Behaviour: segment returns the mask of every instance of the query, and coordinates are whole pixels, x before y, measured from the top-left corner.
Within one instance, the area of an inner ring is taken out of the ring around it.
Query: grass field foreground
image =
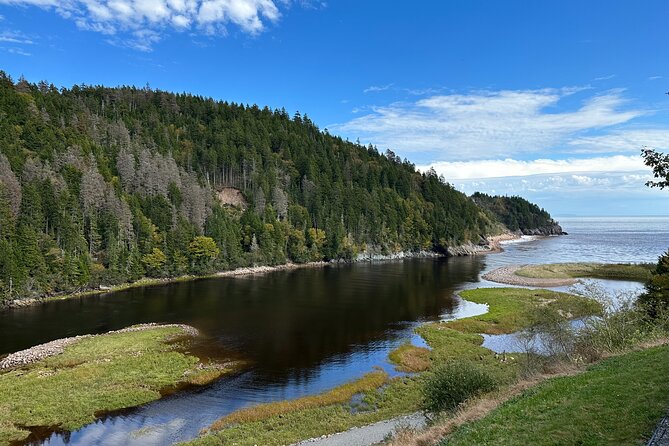
[[[629,353],[604,360],[590,367],[583,373],[572,376],[551,379],[529,390],[505,403],[482,419],[462,426],[440,443],[440,446],[495,445],[517,446],[534,445],[538,446],[573,445],[641,445],[647,441],[659,420],[665,412],[669,398],[669,345]]]

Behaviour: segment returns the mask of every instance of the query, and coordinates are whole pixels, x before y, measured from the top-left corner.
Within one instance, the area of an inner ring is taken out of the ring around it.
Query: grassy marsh
[[[483,339],[478,333],[508,333],[524,328],[530,324],[530,310],[540,305],[552,305],[569,312],[575,317],[600,312],[599,305],[586,298],[544,290],[527,290],[515,288],[496,288],[466,291],[461,294],[465,299],[490,305],[488,314],[450,322],[424,324],[416,330],[426,341],[431,349],[404,344],[390,354],[390,358],[401,370],[424,373],[388,380],[384,373],[375,372],[356,381],[322,394],[305,398],[262,405],[236,412],[216,422],[209,433],[188,443],[194,445],[280,445],[293,443],[304,439],[342,431],[413,412],[421,409],[424,382],[435,366],[456,360],[470,360],[486,370],[501,384],[511,384],[517,381],[519,368],[517,360],[502,361],[491,351],[481,346]],[[353,410],[350,398],[356,393],[362,395],[364,410]]]
[[[180,352],[178,348],[190,339],[182,328],[157,326],[137,331],[119,332],[84,338],[65,347],[63,353],[43,359],[32,364],[0,373],[0,444],[23,440],[28,437],[31,428],[46,427],[67,431],[76,429],[95,420],[97,414],[137,406],[160,398],[163,392],[185,385],[201,385],[212,381],[230,370],[214,365],[204,366],[197,357]]]
[[[656,267],[652,264],[611,264],[589,263],[559,263],[557,264],[529,265],[518,269],[515,274],[522,277],[541,279],[591,278],[618,280],[624,280],[645,282],[650,279],[652,270]]]

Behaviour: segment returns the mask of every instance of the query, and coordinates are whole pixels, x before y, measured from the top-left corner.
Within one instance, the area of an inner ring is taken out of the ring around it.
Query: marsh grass
[[[430,354],[430,350],[426,348],[414,346],[409,343],[405,343],[393,351],[389,355],[389,360],[393,363],[397,365],[397,370],[408,373],[415,373],[427,370],[431,366]]]
[[[346,390],[338,389],[302,399],[262,405],[236,412],[216,422],[209,433],[188,443],[194,445],[279,445],[290,444],[304,439],[343,431],[420,410],[424,403],[423,389],[435,372],[435,367],[455,361],[469,361],[498,384],[507,387],[516,383],[519,377],[519,354],[504,361],[493,352],[481,346],[483,339],[479,333],[510,333],[527,327],[531,322],[528,316],[531,309],[544,305],[551,305],[558,309],[577,315],[593,314],[601,311],[600,305],[582,297],[542,290],[526,290],[515,288],[497,288],[466,291],[461,294],[465,299],[490,305],[489,314],[452,322],[423,324],[415,331],[424,338],[431,350],[404,344],[390,354],[391,360],[402,367],[422,369],[429,364],[425,371],[414,376],[397,378],[384,382],[377,378],[361,384],[350,383]],[[373,409],[363,412],[352,411],[349,402],[352,395],[362,393],[365,406]]]
[[[357,380],[337,387],[324,393],[291,400],[287,400],[259,405],[237,411],[216,421],[209,429],[214,430],[219,430],[236,423],[250,422],[262,420],[296,411],[315,408],[340,403],[348,402],[356,394],[375,390],[388,382],[388,375],[381,371],[369,373]]]
[[[174,350],[174,341],[186,337],[180,327],[156,327],[145,330],[101,335],[83,339],[66,347],[62,353],[21,368],[0,373],[0,442],[25,439],[29,433],[27,429],[39,427],[56,427],[69,432],[95,420],[97,414],[140,405],[160,398],[163,389],[184,384],[205,384],[221,376],[226,370],[216,367],[202,367],[198,358]]]
[[[376,409],[373,410],[353,413],[347,399],[346,402],[321,406],[309,404],[309,406],[271,415],[266,418],[256,417],[256,421],[248,421],[233,424],[219,431],[202,436],[188,443],[192,445],[233,445],[242,446],[265,445],[287,445],[309,438],[342,431],[358,426],[362,426],[418,410],[421,404],[419,380],[402,377],[391,380],[379,388],[370,389],[363,392],[365,405]],[[286,405],[281,408],[287,409]]]
[[[574,318],[601,313],[602,305],[598,302],[587,297],[541,289],[537,290],[518,288],[481,288],[473,290],[467,290],[460,293],[461,297],[472,302],[487,304],[489,308],[488,312],[482,315],[451,321],[446,324],[449,328],[465,333],[504,334],[512,333],[526,328],[532,324],[532,313],[537,307],[547,306],[562,313],[569,318]]]
[[[656,266],[652,264],[610,264],[588,263],[560,263],[556,264],[530,265],[517,270],[514,274],[524,277],[542,279],[590,278],[617,280],[624,280],[645,282],[651,278],[651,272]]]

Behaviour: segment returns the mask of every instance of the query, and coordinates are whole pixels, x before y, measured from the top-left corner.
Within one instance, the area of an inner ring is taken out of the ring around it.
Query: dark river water
[[[0,313],[0,354],[15,351],[55,339],[79,334],[104,332],[143,322],[187,323],[199,329],[205,336],[194,349],[216,358],[243,358],[250,366],[237,375],[225,378],[205,388],[182,392],[125,413],[107,417],[70,434],[55,434],[42,443],[52,445],[112,445],[119,444],[164,445],[191,438],[217,418],[250,404],[297,397],[322,391],[356,378],[376,367],[395,373],[387,358],[389,351],[408,340],[421,345],[420,338],[412,334],[417,324],[425,321],[459,317],[484,312],[486,307],[465,302],[453,295],[460,289],[491,284],[480,280],[480,275],[487,270],[506,264],[575,261],[623,262],[654,262],[669,245],[669,218],[639,219],[562,219],[563,228],[571,235],[508,244],[504,253],[479,257],[440,259],[418,259],[309,268],[236,278],[223,278],[136,289],[105,295],[62,301]]]

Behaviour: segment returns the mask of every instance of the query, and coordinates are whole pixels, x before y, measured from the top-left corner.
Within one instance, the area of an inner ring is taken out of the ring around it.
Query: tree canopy
[[[498,226],[497,219],[431,171],[419,173],[413,164],[390,151],[382,154],[375,147],[356,144],[320,130],[304,113],[291,116],[285,111],[220,101],[188,94],[176,94],[148,88],[77,85],[59,89],[45,82],[31,84],[22,79],[16,82],[0,71],[0,299],[29,297],[133,280],[149,274],[156,277],[198,274],[245,265],[355,258],[356,253],[371,249],[384,253],[427,249],[444,253],[449,246],[477,240]]]

